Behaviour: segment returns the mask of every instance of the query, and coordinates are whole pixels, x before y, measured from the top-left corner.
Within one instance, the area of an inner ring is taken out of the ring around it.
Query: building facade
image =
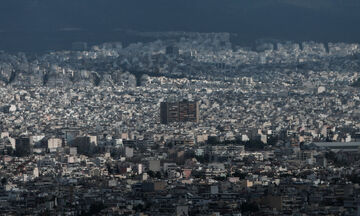
[[[197,101],[191,102],[187,101],[183,101],[170,103],[168,102],[162,102],[160,106],[160,121],[162,124],[166,124],[174,122],[194,122],[198,123],[199,121],[199,102]]]

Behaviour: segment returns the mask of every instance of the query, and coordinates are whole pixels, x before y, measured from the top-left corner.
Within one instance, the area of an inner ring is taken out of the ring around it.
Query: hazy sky
[[[41,32],[57,31],[78,32],[85,31],[106,33],[118,28],[122,28],[147,31],[190,31],[213,32],[224,31],[238,33],[246,40],[262,38],[272,38],[292,40],[311,40],[359,42],[360,38],[360,0],[355,0],[2,0],[0,4],[0,36],[3,40],[7,40],[2,32],[25,32],[22,36],[27,41],[31,41]],[[100,33],[97,37],[101,37]]]

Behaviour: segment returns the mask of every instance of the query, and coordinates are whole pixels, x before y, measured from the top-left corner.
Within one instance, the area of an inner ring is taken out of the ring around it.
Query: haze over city
[[[0,9],[0,46],[10,51],[27,51],[69,48],[72,41],[85,40],[93,44],[116,40],[121,37],[127,40],[131,40],[117,30],[152,31],[228,32],[238,34],[236,42],[243,45],[250,44],[259,39],[276,39],[296,41],[305,41],[312,40],[322,42],[359,42],[360,34],[359,25],[360,27],[359,0],[319,0],[311,1],[289,0],[229,0],[225,1],[213,0],[186,0],[178,1],[156,0],[109,0],[105,2],[98,0],[65,0],[61,1],[53,0],[3,0]]]
[[[294,215],[299,216],[337,215],[360,216],[360,1],[356,0],[94,0],[1,0],[0,5],[0,215],[65,215],[208,216]]]

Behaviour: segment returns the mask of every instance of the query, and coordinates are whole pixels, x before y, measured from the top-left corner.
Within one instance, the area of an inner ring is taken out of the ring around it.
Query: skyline
[[[109,215],[166,216],[246,216],[261,215],[278,216],[295,215],[302,216],[335,215],[360,216],[360,0],[96,0],[3,0],[0,4],[0,215]]]

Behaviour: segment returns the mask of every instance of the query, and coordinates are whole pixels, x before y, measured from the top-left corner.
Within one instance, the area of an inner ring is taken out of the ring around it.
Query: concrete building
[[[15,154],[18,156],[23,157],[21,156],[26,156],[31,154],[31,151],[30,138],[26,137],[23,137],[16,139],[16,143],[15,145],[16,149]]]
[[[160,167],[160,160],[150,160],[149,163],[149,170],[153,171],[154,172],[159,172],[161,170]]]
[[[360,150],[360,142],[315,142],[314,144],[318,147],[329,149],[335,152],[341,151],[348,152],[348,151],[359,152]]]
[[[199,121],[199,102],[195,101],[191,102],[185,100],[183,101],[170,103],[168,102],[162,102],[160,106],[160,120],[162,124],[166,124],[174,122],[194,122],[198,123]]]

